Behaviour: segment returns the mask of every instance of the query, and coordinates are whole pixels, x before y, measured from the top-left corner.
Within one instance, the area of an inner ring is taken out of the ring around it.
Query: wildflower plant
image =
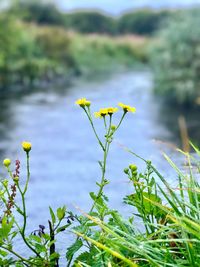
[[[103,154],[103,159],[99,163],[101,170],[101,181],[96,183],[99,188],[98,192],[96,194],[92,193],[90,195],[94,202],[90,211],[90,214],[95,209],[99,211],[99,215],[102,220],[104,220],[105,213],[104,208],[104,204],[107,200],[107,197],[103,194],[104,188],[110,181],[105,178],[106,171],[107,159],[111,143],[116,132],[119,128],[127,112],[135,112],[136,110],[135,108],[130,106],[119,103],[119,105],[123,110],[121,118],[116,126],[112,124],[113,122],[113,117],[116,112],[118,112],[118,108],[114,107],[101,108],[100,110],[94,113],[94,117],[103,119],[104,125],[104,140],[101,140],[95,128],[94,123],[93,117],[91,111],[91,102],[86,99],[87,98],[77,99],[76,104],[80,106],[84,111],[89,120],[91,126],[95,136],[102,150]]]
[[[122,114],[120,119],[116,125],[113,124],[113,118],[116,112],[118,112],[118,107],[112,107],[102,108],[98,111],[94,113],[94,117],[91,111],[91,102],[84,98],[76,100],[76,104],[80,106],[86,114],[95,136],[100,146],[103,153],[102,160],[99,161],[99,165],[101,169],[101,180],[98,182],[96,182],[98,189],[97,193],[91,192],[90,195],[93,201],[92,206],[88,214],[94,216],[103,222],[104,222],[106,216],[110,215],[111,210],[107,207],[108,198],[104,193],[104,189],[106,185],[110,182],[106,177],[107,157],[108,159],[109,150],[115,134],[121,125],[122,122],[125,117],[125,115],[129,112],[135,113],[136,109],[133,107],[120,103],[118,104],[122,109]],[[74,246],[73,253],[66,253],[70,263],[75,253],[81,248],[84,243],[80,242],[80,237],[86,236],[90,231],[90,222],[88,225],[88,220],[86,215],[81,223],[81,227],[79,229],[80,232],[74,231],[78,236],[77,240],[75,241]],[[104,128],[104,139],[102,140],[99,135],[95,127],[94,118],[99,118],[103,120]],[[103,256],[99,258],[99,262],[104,262]],[[103,241],[104,232],[99,233]],[[89,247],[91,251],[95,248],[92,246]]]
[[[29,165],[30,157],[30,153],[32,146],[30,142],[22,142],[22,147],[26,154],[26,166],[27,172],[25,181],[23,181],[20,172],[21,165],[19,160],[15,160],[15,168],[12,172],[12,162],[9,158],[4,159],[3,164],[7,171],[8,178],[2,180],[1,185],[0,198],[2,202],[0,233],[0,266],[58,266],[59,255],[56,251],[55,243],[55,239],[57,235],[71,225],[71,221],[66,216],[68,213],[65,206],[58,208],[55,215],[53,210],[49,207],[50,213],[50,218],[48,222],[48,228],[39,224],[39,230],[35,230],[31,233],[27,234],[27,225],[28,221],[26,205],[26,192],[27,192],[30,179],[30,169]],[[26,245],[27,253],[30,257],[22,255],[22,251],[18,252],[16,245],[19,241],[20,240]],[[16,194],[19,200],[16,202]],[[17,212],[19,216],[16,216]],[[18,217],[22,217],[22,220]]]
[[[80,214],[76,215],[66,209],[66,205],[59,208],[55,211],[49,206],[49,219],[46,225],[40,225],[27,234],[27,226],[29,222],[27,215],[26,200],[26,195],[31,177],[30,170],[30,158],[32,147],[30,142],[22,142],[22,147],[26,156],[26,179],[24,180],[20,173],[21,167],[20,161],[16,159],[14,171],[12,162],[8,157],[2,162],[7,171],[7,177],[1,181],[0,199],[2,203],[0,225],[0,266],[7,267],[13,266],[48,267],[70,266],[77,267],[131,267],[151,267],[200,266],[200,251],[199,247],[200,241],[200,188],[198,177],[200,170],[200,165],[197,157],[181,151],[187,160],[188,171],[183,172],[166,154],[165,158],[176,172],[178,176],[176,188],[172,188],[165,177],[156,169],[152,162],[141,157],[130,150],[125,150],[145,163],[146,169],[141,174],[135,164],[131,164],[123,170],[129,181],[129,185],[132,189],[132,193],[124,197],[124,203],[131,207],[131,215],[127,214],[126,218],[116,210],[111,209],[104,191],[105,186],[110,182],[106,176],[107,161],[111,144],[115,135],[128,112],[135,113],[135,108],[119,102],[122,113],[121,117],[116,124],[115,112],[120,112],[117,107],[102,108],[93,114],[91,110],[91,102],[85,98],[76,100],[76,104],[82,108],[88,119],[97,141],[102,151],[102,160],[98,161],[101,169],[101,177],[97,183],[98,189],[96,193],[91,192],[92,204],[88,212],[83,211],[78,208]],[[63,249],[66,253],[66,265],[60,261],[61,257],[57,248],[57,236],[64,233],[62,240],[66,240],[66,245]],[[95,125],[99,118],[103,121],[104,136],[98,134]],[[26,246],[26,255],[16,247],[20,239]],[[69,245],[66,232],[74,233],[75,239],[73,244]],[[191,145],[198,156],[200,156],[200,150],[191,143]],[[139,227],[135,227],[137,222],[141,223]],[[18,220],[19,215],[23,220]],[[194,174],[194,168],[198,175]]]

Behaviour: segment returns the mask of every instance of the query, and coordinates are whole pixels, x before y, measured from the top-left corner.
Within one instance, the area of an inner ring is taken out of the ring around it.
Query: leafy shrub
[[[200,21],[200,12],[198,9],[197,11],[183,12],[178,15],[168,22],[166,26],[159,33],[157,42],[152,50],[152,60],[155,77],[155,92],[181,104],[186,103],[194,103],[200,95],[200,29],[199,25]]]
[[[67,14],[65,16],[66,21],[65,23],[66,27],[81,33],[100,33],[113,34],[117,33],[117,23],[116,19],[113,18],[102,14],[97,12],[73,12],[75,13]]]
[[[1,14],[0,19],[1,28],[0,26],[0,78],[1,76],[0,82],[3,86],[9,83],[13,80],[16,80],[17,73],[20,68],[22,62],[21,60],[25,61],[29,61],[29,60],[37,55],[38,50],[35,42],[31,35],[27,31],[23,24],[17,21],[12,18],[8,18]]]
[[[29,22],[33,22],[33,21],[39,24],[46,25],[63,25],[65,22],[64,17],[62,14],[56,7],[53,3],[36,0],[32,0],[28,1],[24,0],[17,0],[19,1],[14,1],[9,9],[9,14],[15,15],[16,16],[24,21]]]
[[[118,30],[120,34],[132,33],[142,35],[151,35],[156,32],[155,31],[159,29],[160,26],[163,21],[164,20],[171,15],[171,11],[156,11],[149,9],[140,9],[142,10],[133,11],[135,12],[125,14],[120,17],[118,23]]]
[[[133,36],[129,37],[117,37],[113,38],[108,36],[96,35],[98,34],[90,35],[86,35],[74,34],[71,40],[71,54],[79,68],[80,72],[84,74],[88,74],[109,71],[121,66],[134,66],[134,64],[138,64],[143,63],[147,61],[147,54],[148,40],[144,38],[138,38]]]
[[[71,54],[70,45],[71,47],[71,37],[69,33],[63,29],[58,27],[53,27],[47,26],[49,27],[36,27],[35,30],[36,30],[35,35],[36,41],[39,46],[41,51],[41,55],[40,56],[44,58],[47,58],[57,64],[63,65],[65,68],[74,69],[76,68],[74,60]]]

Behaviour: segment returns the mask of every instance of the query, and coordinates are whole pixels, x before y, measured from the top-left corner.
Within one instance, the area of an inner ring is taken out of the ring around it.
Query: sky
[[[99,9],[103,11],[114,15],[118,15],[123,12],[127,10],[136,8],[145,7],[161,8],[168,7],[183,7],[192,5],[196,4],[200,4],[200,0],[55,0],[61,9],[62,9],[66,11],[70,11],[76,9]]]

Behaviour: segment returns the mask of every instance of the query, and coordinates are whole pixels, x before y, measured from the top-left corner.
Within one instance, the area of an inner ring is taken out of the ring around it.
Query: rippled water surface
[[[151,159],[160,170],[168,175],[169,171],[168,165],[162,158],[161,151],[164,150],[168,153],[173,154],[172,146],[164,144],[159,141],[175,142],[179,141],[176,134],[177,122],[174,118],[174,114],[163,110],[161,103],[154,98],[151,93],[152,87],[152,75],[148,72],[131,72],[118,74],[105,81],[78,82],[69,88],[60,90],[56,88],[47,92],[43,91],[32,92],[23,96],[9,98],[1,100],[0,113],[0,158],[9,157],[13,159],[19,158],[23,166],[25,158],[20,146],[21,141],[28,140],[32,142],[33,146],[31,153],[31,177],[29,190],[27,194],[27,203],[29,214],[29,229],[36,229],[40,223],[45,225],[48,218],[48,206],[55,208],[65,203],[69,208],[74,210],[74,204],[85,210],[90,206],[90,199],[87,193],[96,189],[96,182],[100,177],[100,171],[97,161],[103,157],[86,117],[81,109],[74,105],[76,98],[86,97],[92,101],[91,108],[95,111],[104,106],[113,106],[119,102],[123,102],[137,107],[137,114],[128,114],[116,136],[111,149],[107,178],[111,180],[106,191],[110,199],[112,207],[123,209],[122,197],[132,191],[122,170],[131,163],[137,163],[140,168],[144,167],[141,162],[124,150],[122,146],[126,146],[147,159]],[[97,128],[102,133],[103,125],[102,121],[96,119]],[[119,120],[121,114],[116,114],[115,121]],[[20,180],[24,180],[24,174],[22,169]]]

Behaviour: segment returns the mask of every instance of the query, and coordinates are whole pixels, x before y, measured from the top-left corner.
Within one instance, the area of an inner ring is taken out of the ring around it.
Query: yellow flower
[[[9,167],[11,163],[11,160],[7,158],[5,160],[4,158],[3,164],[5,167]]]
[[[85,98],[80,98],[82,99],[78,99],[75,103],[80,106],[83,107],[87,106],[88,108],[91,104],[92,103]]]
[[[30,151],[32,146],[30,142],[25,141],[23,142],[22,143],[22,148],[23,148],[25,152],[29,152]]]
[[[99,117],[101,118],[106,116],[107,114],[108,116],[108,112],[107,108],[102,108],[98,111],[100,112],[95,112],[94,114],[96,118],[100,118]]]
[[[108,107],[110,108],[102,108],[97,112],[94,113],[95,117],[97,118],[101,118],[106,116],[107,115],[111,115],[119,110],[117,109],[119,108]]]
[[[118,109],[118,108],[109,107],[108,109],[107,107],[108,114],[111,115],[119,110]]]
[[[134,107],[132,107],[128,105],[126,105],[122,103],[118,103],[118,104],[124,111],[125,112],[130,112],[135,113],[136,112],[136,108]]]

